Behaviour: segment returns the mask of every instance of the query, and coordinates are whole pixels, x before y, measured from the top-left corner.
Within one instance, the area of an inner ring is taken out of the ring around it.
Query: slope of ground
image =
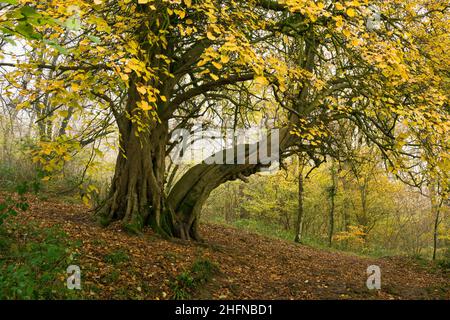
[[[73,239],[79,242],[77,262],[82,270],[82,297],[97,299],[169,299],[174,297],[179,289],[173,286],[178,275],[186,275],[196,261],[210,261],[218,267],[209,280],[192,289],[188,287],[189,295],[181,296],[202,299],[450,299],[450,286],[448,274],[424,267],[407,258],[393,258],[371,259],[317,249],[217,225],[203,225],[201,231],[206,243],[200,244],[163,240],[148,229],[140,236],[127,235],[117,223],[104,229],[98,225],[84,206],[51,201],[40,201],[31,197],[31,208],[17,217],[23,223],[32,221],[43,228],[57,224]],[[382,290],[372,292],[366,288],[366,270],[369,265],[379,265],[382,273]]]

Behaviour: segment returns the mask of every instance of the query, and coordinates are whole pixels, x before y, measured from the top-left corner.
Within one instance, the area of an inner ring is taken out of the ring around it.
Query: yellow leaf
[[[64,118],[68,117],[69,114],[67,110],[61,110],[63,111],[59,111],[59,116],[63,117]]]
[[[83,195],[82,198],[82,200],[85,205],[89,205],[90,199],[88,195]]]
[[[145,111],[151,110],[152,108],[147,101],[144,100],[139,102],[138,101],[137,105],[139,108]]]
[[[333,19],[337,20],[336,21],[336,27],[339,28],[343,27],[344,23],[342,17],[343,16],[339,16]]]
[[[185,11],[176,9],[174,10],[175,14],[176,14],[181,18],[179,19],[184,19],[185,15],[186,15]]]
[[[205,59],[201,60],[197,63],[198,68],[199,67],[206,65],[206,63],[209,61]]]
[[[147,90],[145,86],[139,86],[138,88],[137,86],[137,91],[143,95],[145,95],[147,92]]]
[[[257,84],[264,85],[268,85],[269,83],[269,82],[266,77],[262,76],[257,76],[259,77],[255,77],[255,81]]]
[[[223,66],[221,64],[216,62],[212,62],[213,65],[218,69],[222,69]]]
[[[71,86],[72,90],[75,92],[81,91],[80,90],[80,85],[76,83],[73,83]]]
[[[349,17],[355,17],[356,15],[356,11],[352,8],[348,8],[346,12]]]
[[[228,63],[230,59],[229,56],[225,55],[222,55],[220,59],[223,64],[224,64]]]
[[[128,75],[124,73],[121,73],[119,74],[122,80],[126,82],[127,81],[129,80],[129,76]]]

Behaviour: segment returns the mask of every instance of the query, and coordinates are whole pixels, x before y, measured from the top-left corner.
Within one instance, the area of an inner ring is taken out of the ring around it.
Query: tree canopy
[[[222,127],[247,127],[264,118],[272,118],[273,128],[280,128],[280,154],[282,159],[299,152],[318,165],[329,157],[340,159],[357,157],[350,149],[361,139],[381,152],[386,168],[403,181],[417,186],[425,181],[423,170],[447,183],[450,164],[447,133],[449,128],[449,5],[441,1],[415,0],[411,1],[215,0],[46,0],[37,2],[30,0],[0,0],[0,66],[2,70],[2,96],[21,110],[34,114],[39,120],[39,145],[34,151],[34,159],[48,175],[71,158],[71,154],[102,136],[118,134],[119,149],[114,176],[108,196],[97,210],[105,224],[118,219],[131,231],[139,232],[148,223],[161,233],[186,239],[199,239],[197,227],[199,214],[211,191],[226,181],[245,178],[259,170],[264,164],[199,164],[187,169],[177,181],[169,183],[172,167],[168,154],[178,142],[171,140],[172,130],[182,128],[190,129],[197,122],[212,126],[223,111],[230,116],[220,119]]]

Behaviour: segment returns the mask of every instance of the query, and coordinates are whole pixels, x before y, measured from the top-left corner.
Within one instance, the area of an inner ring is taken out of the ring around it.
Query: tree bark
[[[435,214],[434,228],[433,237],[433,253],[432,260],[435,260],[436,258],[436,254],[438,242],[438,233],[440,214],[440,208],[437,208]]]
[[[303,223],[304,213],[303,198],[304,188],[303,168],[304,170],[303,160],[300,156],[298,160],[299,160],[298,181],[298,214],[296,222],[295,231],[295,237],[294,241],[298,243],[301,243],[302,239]]]
[[[433,249],[432,260],[435,260],[437,251],[438,243],[438,233],[440,221],[440,212],[443,202],[443,196],[439,201],[439,183],[436,183],[433,178],[429,186],[430,191],[431,211],[434,219],[433,234]]]
[[[347,193],[351,192],[350,188],[348,187],[348,183],[346,178],[342,177],[341,179],[343,191],[344,198],[343,201],[343,227],[342,229],[347,232],[349,231],[350,220],[349,209],[350,211],[349,199]]]
[[[166,146],[168,139],[168,122],[151,120],[145,122],[151,124],[143,131],[132,121],[128,117],[120,119],[118,123],[120,134],[120,151],[117,159],[114,177],[108,198],[99,210],[102,223],[107,224],[115,220],[121,220],[126,230],[136,233],[140,232],[143,226],[151,225],[155,231],[169,237],[175,237],[187,240],[201,240],[198,230],[199,219],[202,208],[210,193],[221,184],[231,180],[242,179],[256,172],[265,165],[260,163],[259,157],[256,164],[228,164],[209,164],[205,162],[197,165],[188,170],[174,185],[166,198],[165,193],[165,174]],[[282,128],[280,132],[280,155],[293,139],[288,128]],[[137,93],[131,87],[128,104],[129,114],[133,115],[136,109]],[[259,153],[260,141],[253,150],[249,145],[245,147],[247,160],[255,152]],[[234,154],[237,158],[239,147],[235,146]],[[224,150],[220,152],[225,156],[228,153]],[[272,152],[269,144],[268,153]],[[269,143],[268,139],[263,141]]]
[[[265,166],[261,163],[253,164],[210,164],[202,163],[193,167],[184,174],[171,190],[167,199],[171,210],[174,214],[174,236],[188,240],[201,240],[198,230],[199,219],[202,207],[211,192],[216,188],[225,182],[238,179],[245,180],[245,178],[257,172],[261,168]],[[284,150],[288,148],[293,140],[289,133],[289,129],[280,129],[280,138],[279,151],[281,156]],[[246,145],[246,160],[254,153],[250,153],[251,147]],[[234,154],[236,158],[238,147],[234,147],[235,151]],[[259,152],[258,146],[253,152]],[[226,149],[219,153],[226,154]],[[269,153],[271,151],[269,146]],[[215,154],[213,157],[217,158]]]
[[[330,208],[329,215],[328,236],[328,245],[330,246],[332,245],[332,241],[334,230],[334,224],[335,202],[335,197],[337,193],[336,170],[334,160],[332,160],[331,173],[332,185],[331,185],[329,194],[330,198]]]
[[[166,131],[163,125],[156,127],[150,136],[136,136],[137,132],[136,126],[130,123],[129,134],[121,137],[121,148],[116,163],[115,173],[107,202],[102,210],[102,215],[106,223],[116,220],[122,220],[125,228],[132,232],[139,232],[144,225],[150,225],[158,231],[164,234],[172,235],[170,213],[165,211],[164,186],[165,162],[165,137]]]
[[[198,223],[201,210],[210,193],[222,183],[240,178],[242,176],[248,176],[256,172],[260,166],[256,165],[230,165],[222,164],[210,165],[202,163],[193,167],[178,181],[168,196],[168,203],[175,214],[174,236],[187,240],[201,240],[198,231]]]
[[[116,163],[115,172],[108,197],[103,205],[99,209],[102,224],[107,224],[115,220],[122,220],[125,229],[133,233],[139,233],[144,225],[151,225],[159,233],[169,236],[173,236],[173,217],[166,204],[164,193],[166,148],[168,137],[168,124],[152,118],[136,108],[137,94],[135,87],[131,87],[127,107],[130,116],[124,116],[118,119],[118,123],[120,134],[120,149]],[[141,117],[149,117],[146,128],[139,127],[139,122],[131,120],[133,116]]]

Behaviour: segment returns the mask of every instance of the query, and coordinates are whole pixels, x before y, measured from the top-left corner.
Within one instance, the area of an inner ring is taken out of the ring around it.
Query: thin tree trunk
[[[332,160],[331,172],[332,184],[330,188],[329,197],[330,195],[330,209],[329,214],[328,235],[328,245],[330,246],[332,245],[332,241],[334,230],[334,226],[335,202],[335,198],[337,191],[336,174],[336,170],[334,160]]]
[[[440,210],[442,206],[443,202],[443,197],[439,202],[438,198],[439,190],[439,183],[435,183],[435,180],[432,180],[429,187],[430,191],[431,211],[434,217],[433,238],[433,251],[432,260],[435,260],[436,258],[437,249],[438,245],[438,234],[440,215]]]
[[[351,191],[348,187],[348,184],[345,178],[341,178],[342,184],[344,197],[343,202],[343,230],[345,231],[349,231],[350,220],[349,213],[350,206],[349,205],[349,201],[347,193]]]
[[[304,215],[303,195],[304,191],[304,182],[303,173],[304,167],[303,163],[300,163],[304,160],[300,157],[299,156],[298,171],[298,213],[295,228],[295,237],[294,241],[301,244],[302,238],[303,225]]]
[[[228,223],[232,221],[231,216],[232,206],[231,199],[230,194],[231,196],[231,185],[229,184],[228,183],[226,193],[227,195],[224,200],[225,201],[224,205],[225,211],[225,221]]]
[[[436,258],[436,254],[438,242],[438,233],[440,214],[440,210],[441,209],[437,208],[435,216],[434,230],[433,237],[433,253],[432,260],[435,260]]]
[[[243,201],[245,196],[244,191],[244,184],[240,183],[239,186],[238,193],[239,199],[238,204],[239,202],[239,208],[238,210],[240,219],[244,219],[248,216],[247,212],[243,206],[241,205]]]

